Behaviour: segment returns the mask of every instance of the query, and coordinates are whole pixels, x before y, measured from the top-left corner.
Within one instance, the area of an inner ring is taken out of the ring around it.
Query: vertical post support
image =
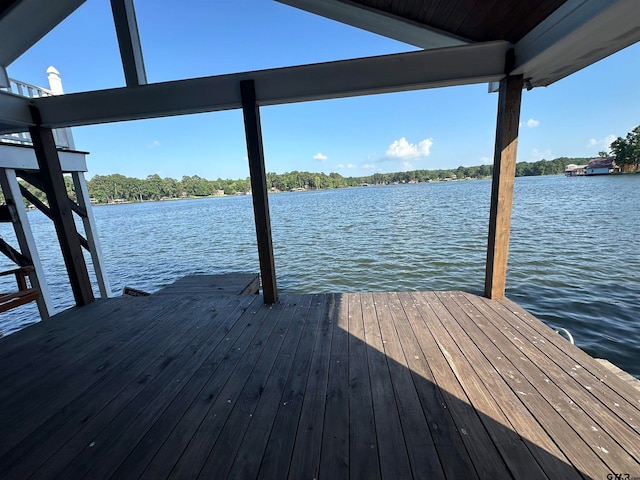
[[[11,169],[0,169],[0,184],[11,213],[12,221],[14,229],[21,253],[29,259],[34,267],[34,270],[29,274],[31,285],[39,291],[39,296],[36,300],[41,319],[45,320],[55,313],[48,285],[46,282],[44,273],[28,218],[26,209],[23,202],[21,193],[15,170]]]
[[[259,108],[256,101],[255,84],[253,80],[240,81],[240,86],[246,138],[255,222],[264,301],[268,304],[276,303],[278,297],[276,279],[269,210],[267,186]]]
[[[0,88],[9,88],[10,86],[10,82],[8,74],[5,66],[1,65],[0,66]]]
[[[506,278],[515,173],[519,122],[523,81],[523,75],[507,76],[500,82],[496,134],[490,212],[484,295],[491,299],[499,299],[504,297],[506,286]]]
[[[142,50],[136,18],[133,0],[111,0],[111,5],[120,51],[126,83],[127,87],[142,85],[147,83],[146,73],[143,58]]]
[[[72,176],[74,188],[79,206],[86,212],[86,216],[82,216],[87,241],[92,259],[101,298],[110,298],[111,288],[106,273],[96,226],[91,205],[90,198],[86,181],[82,172],[72,172]]]
[[[72,289],[76,305],[81,306],[91,303],[94,299],[91,283],[71,208],[71,201],[68,196],[52,130],[41,126],[36,126],[29,129],[49,205]],[[37,125],[39,122],[39,112],[34,108],[32,112]]]
[[[46,69],[50,90],[53,95],[63,95],[64,93],[62,82],[59,72],[55,67],[51,66]],[[54,136],[57,142],[57,145],[66,147],[72,150],[75,150],[75,145],[71,129],[70,127],[63,128],[54,130]]]

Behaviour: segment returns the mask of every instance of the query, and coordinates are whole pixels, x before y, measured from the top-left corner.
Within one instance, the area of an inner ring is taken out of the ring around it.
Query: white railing
[[[57,94],[51,90],[41,87],[32,85],[13,79],[9,79],[9,87],[0,87],[0,90],[17,95],[30,98],[38,98],[50,96]],[[56,146],[60,148],[74,150],[75,148],[71,128],[53,129]],[[4,143],[24,145],[32,145],[31,137],[28,132],[18,132],[20,133],[4,134],[0,134],[0,143]],[[49,81],[52,82],[52,75],[56,75],[60,91],[61,85],[59,75],[54,68],[52,73],[51,68],[46,71],[49,73]]]

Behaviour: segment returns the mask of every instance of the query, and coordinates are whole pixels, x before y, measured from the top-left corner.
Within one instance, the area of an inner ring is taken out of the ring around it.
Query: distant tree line
[[[120,201],[143,201],[180,198],[243,194],[250,191],[250,178],[238,180],[224,179],[210,180],[197,176],[183,176],[181,180],[162,178],[156,174],[143,179],[132,178],[117,174],[103,176],[97,175],[87,182],[91,197],[98,203],[110,203]],[[369,176],[345,177],[335,172],[330,174],[301,171],[294,171],[281,174],[267,173],[267,187],[273,191],[288,191],[312,189],[333,189],[368,184],[372,185],[434,181],[471,178],[486,178],[492,175],[492,165],[482,165],[469,167],[461,166],[455,169],[422,170],[388,173],[375,173]],[[522,161],[516,165],[516,176],[549,175],[563,173],[566,166],[571,163],[586,162],[584,158],[569,158],[564,157],[551,160],[543,160],[531,163]]]
[[[128,177],[118,174],[97,175],[87,182],[89,193],[94,202],[100,204],[124,202],[156,201],[157,200],[244,194],[250,191],[250,178],[236,180],[226,179],[208,180],[199,176],[183,176],[181,180],[170,178],[162,178],[158,174],[150,175],[143,179]],[[289,191],[313,189],[329,189],[365,185],[382,185],[386,184],[484,178],[492,176],[492,164],[468,167],[461,166],[454,169],[423,170],[389,173],[375,173],[369,176],[353,177],[345,177],[337,173],[326,174],[301,171],[294,171],[281,174],[267,173],[267,186],[272,191]],[[587,159],[562,157],[552,160],[542,160],[535,162],[521,162],[516,164],[516,176],[529,176],[561,174],[569,163],[586,163]],[[25,183],[24,184],[42,203],[47,203],[45,193]],[[75,200],[71,178],[65,177],[67,192]]]

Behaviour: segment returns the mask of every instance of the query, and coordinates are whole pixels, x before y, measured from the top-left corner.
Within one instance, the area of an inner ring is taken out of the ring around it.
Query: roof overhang
[[[535,16],[537,25],[514,44],[503,40],[469,43],[453,34],[393,15],[383,9],[406,4],[369,0],[277,0],[387,36],[429,49],[406,53],[232,74],[137,86],[139,78],[128,87],[44,98],[26,99],[0,92],[0,133],[23,131],[33,124],[29,105],[35,105],[39,110],[43,125],[55,128],[241,108],[239,82],[252,78],[256,83],[257,102],[261,105],[269,105],[498,81],[504,77],[508,51],[515,51],[515,63],[509,73],[522,74],[530,86],[546,86],[631,44],[640,40],[640,17],[637,13],[637,0],[534,0],[540,9]],[[0,14],[0,65],[9,63],[33,44],[80,5],[85,0],[16,0]],[[458,25],[474,26],[473,11],[464,10],[463,5],[473,5],[491,15],[491,7],[479,0],[458,0],[447,3],[416,0],[405,5],[440,12],[441,19],[456,14]],[[483,17],[485,36],[500,25],[503,35],[516,25],[505,13],[517,7],[520,17],[527,13],[519,0],[504,0],[501,23],[490,15]],[[118,0],[126,7],[122,14],[114,13],[116,24],[127,28],[125,39],[136,40],[135,17],[132,13],[133,0]],[[124,50],[123,59],[130,60],[129,74],[141,74],[141,47],[139,43]]]
[[[423,24],[347,0],[275,0],[281,3],[291,6],[358,28],[424,49],[438,48],[468,44],[469,40],[463,38]]]
[[[640,40],[640,19],[637,0],[567,0],[522,38],[515,41],[515,70],[510,73],[523,75],[533,86],[547,86]],[[470,41],[443,30],[389,13],[396,5],[392,2],[377,2],[370,0],[275,0],[280,2],[396,40],[425,49],[468,43]],[[429,1],[407,3],[404,9],[418,11],[422,9],[433,11],[442,10],[442,17],[453,14],[450,10],[470,5],[472,1],[452,0],[449,6]],[[518,1],[504,0],[502,9],[507,9]],[[469,13],[463,21],[472,23],[477,20]]]
[[[86,0],[21,0],[13,2],[4,14],[0,16],[0,65],[5,66],[9,65],[24,53],[78,8]]]
[[[599,0],[569,0],[531,32],[515,45],[516,66],[513,73],[522,75],[531,82],[532,86],[547,86],[632,44],[640,41],[640,13],[638,0],[622,0],[606,2]]]

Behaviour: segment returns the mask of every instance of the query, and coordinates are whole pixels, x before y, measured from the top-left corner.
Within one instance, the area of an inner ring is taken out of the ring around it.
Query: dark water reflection
[[[460,289],[479,293],[483,287],[490,180],[409,185],[366,187],[339,190],[270,195],[276,265],[280,290],[291,292],[321,292],[443,290]],[[569,178],[559,176],[522,178],[516,180],[507,295],[550,325],[569,329],[579,345],[593,355],[606,358],[640,377],[640,250],[638,246],[640,238],[640,176]],[[124,284],[152,292],[186,274],[258,270],[250,196],[235,197],[98,207],[94,209],[113,292],[120,292]],[[59,307],[70,305],[71,293],[65,281],[60,251],[46,246],[56,244],[55,233],[41,214],[30,213],[51,287]],[[7,334],[33,321],[38,315],[31,305],[0,316],[0,328]],[[14,237],[9,225],[1,225],[0,235],[10,240]]]

